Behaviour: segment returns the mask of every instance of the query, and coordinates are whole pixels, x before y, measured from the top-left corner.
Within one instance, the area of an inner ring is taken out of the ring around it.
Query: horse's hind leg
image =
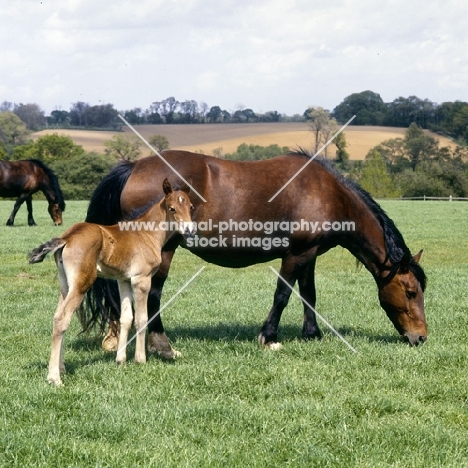
[[[296,280],[296,270],[297,268],[294,259],[284,260],[283,261],[280,271],[280,278],[278,278],[277,285],[274,295],[273,305],[266,320],[265,321],[258,337],[258,341],[260,345],[273,350],[277,350],[281,348],[281,344],[277,340],[278,327],[281,316],[284,309],[287,305],[291,294],[291,289],[294,285]]]
[[[28,214],[28,225],[31,226],[35,226],[36,224],[33,218],[33,215],[32,198],[30,194],[26,199],[26,202]]]
[[[29,194],[23,194],[18,197],[18,198],[15,203],[12,211],[8,220],[7,221],[6,225],[9,226],[13,226],[16,215],[21,206],[30,196]]]
[[[309,305],[315,308],[316,300],[315,278],[314,275],[316,259],[315,257],[307,266],[298,279],[299,289],[300,295],[303,301],[304,313],[302,333],[302,337],[306,340],[311,339],[320,339],[322,335],[317,323],[315,312]]]

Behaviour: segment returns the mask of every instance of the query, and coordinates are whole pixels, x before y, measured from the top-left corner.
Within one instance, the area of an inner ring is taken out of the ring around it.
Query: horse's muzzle
[[[407,342],[412,346],[417,346],[426,342],[427,340],[427,335],[422,335],[408,332],[401,336],[402,341]]]

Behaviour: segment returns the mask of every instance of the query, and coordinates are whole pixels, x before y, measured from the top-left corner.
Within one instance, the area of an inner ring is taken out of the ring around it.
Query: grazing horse
[[[161,248],[175,230],[183,235],[193,235],[193,227],[190,212],[193,207],[186,191],[173,191],[169,182],[166,178],[163,184],[164,198],[135,221],[141,224],[132,224],[136,230],[123,231],[119,225],[109,226],[87,223],[79,223],[74,225],[59,238],[55,238],[32,251],[29,255],[29,263],[37,263],[42,261],[49,252],[54,253],[59,275],[60,289],[60,298],[54,318],[52,349],[49,365],[48,382],[61,385],[60,373],[65,371],[62,351],[63,337],[74,313],[81,303],[87,290],[91,287],[98,276],[117,279],[121,298],[120,337],[116,363],[126,362],[126,347],[128,334],[133,321],[132,306],[132,297],[135,304],[135,326],[137,330],[135,361],[141,363],[146,362],[145,343],[146,324],[148,320],[147,307],[148,294],[151,287],[151,278],[158,269],[161,262]]]
[[[281,315],[288,302],[292,287],[297,280],[304,307],[302,335],[304,339],[321,338],[315,315],[316,293],[314,278],[317,257],[338,245],[348,249],[371,274],[377,285],[380,304],[400,335],[414,345],[424,342],[427,336],[423,294],[427,279],[419,263],[422,251],[413,257],[396,225],[367,192],[338,173],[328,161],[317,158],[310,161],[311,155],[301,151],[263,161],[247,162],[230,161],[199,154],[170,150],[162,153],[163,161],[156,155],[116,167],[104,178],[93,194],[88,210],[87,221],[111,224],[122,218],[130,219],[143,206],[160,193],[159,181],[175,171],[192,184],[191,200],[195,208],[192,218],[197,224],[198,242],[186,242],[179,236],[164,246],[161,267],[153,278],[148,307],[151,318],[159,311],[162,290],[176,247],[181,245],[208,262],[225,267],[237,268],[281,258],[282,262],[272,307],[260,331],[258,338],[260,345],[273,349],[279,348],[277,333]],[[111,328],[103,343],[103,347],[113,349],[116,340],[119,312],[112,304],[112,284],[100,282],[89,292],[88,303],[94,306],[80,309],[82,320],[90,327],[99,323],[103,330],[108,322]],[[178,356],[166,337],[160,314],[149,325],[149,349],[169,359]],[[342,229],[347,224],[355,229]]]
[[[34,159],[29,160],[13,161],[0,161],[0,197],[17,197],[13,210],[6,224],[9,226],[13,226],[16,214],[23,203],[26,201],[28,213],[28,226],[34,226],[36,224],[33,218],[32,201],[32,194],[38,191],[43,192],[49,204],[48,211],[55,225],[62,225],[62,213],[65,209],[64,198],[57,178],[53,171],[45,165],[42,161]]]

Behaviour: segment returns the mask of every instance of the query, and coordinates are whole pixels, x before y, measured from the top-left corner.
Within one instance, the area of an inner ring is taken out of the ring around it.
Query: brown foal
[[[33,250],[29,255],[29,263],[40,263],[49,252],[54,253],[60,284],[60,298],[54,317],[52,345],[47,381],[58,385],[62,384],[60,374],[65,372],[63,356],[63,338],[74,313],[81,303],[86,293],[98,277],[117,279],[120,291],[121,307],[120,333],[116,363],[126,362],[126,348],[128,335],[133,321],[132,298],[135,305],[135,327],[137,331],[135,355],[135,362],[146,363],[145,342],[146,325],[148,320],[147,301],[151,285],[151,279],[161,265],[161,249],[172,234],[178,232],[185,236],[193,235],[195,230],[191,218],[192,205],[188,196],[188,189],[174,191],[166,178],[163,183],[164,198],[153,206],[143,215],[132,222],[131,230],[122,230],[122,225],[107,226],[89,223],[76,223],[59,238],[55,238]]]

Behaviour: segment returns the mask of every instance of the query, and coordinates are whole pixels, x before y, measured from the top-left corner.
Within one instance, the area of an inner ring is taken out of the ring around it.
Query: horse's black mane
[[[362,188],[355,182],[350,179],[343,176],[337,169],[331,160],[321,157],[317,157],[313,160],[332,175],[340,182],[360,197],[382,226],[388,258],[394,265],[398,265],[403,261],[409,261],[409,267],[421,285],[424,291],[427,281],[426,276],[421,266],[413,259],[410,251],[405,242],[401,233],[393,222],[386,213],[367,191]],[[314,156],[305,150],[299,149],[300,150],[289,153],[291,155],[311,158]]]
[[[52,190],[55,192],[56,197],[56,201],[62,211],[65,211],[65,204],[64,197],[59,184],[58,179],[55,173],[47,166],[40,160],[36,159],[28,159],[28,161],[40,167],[44,172],[47,176],[50,182]]]

